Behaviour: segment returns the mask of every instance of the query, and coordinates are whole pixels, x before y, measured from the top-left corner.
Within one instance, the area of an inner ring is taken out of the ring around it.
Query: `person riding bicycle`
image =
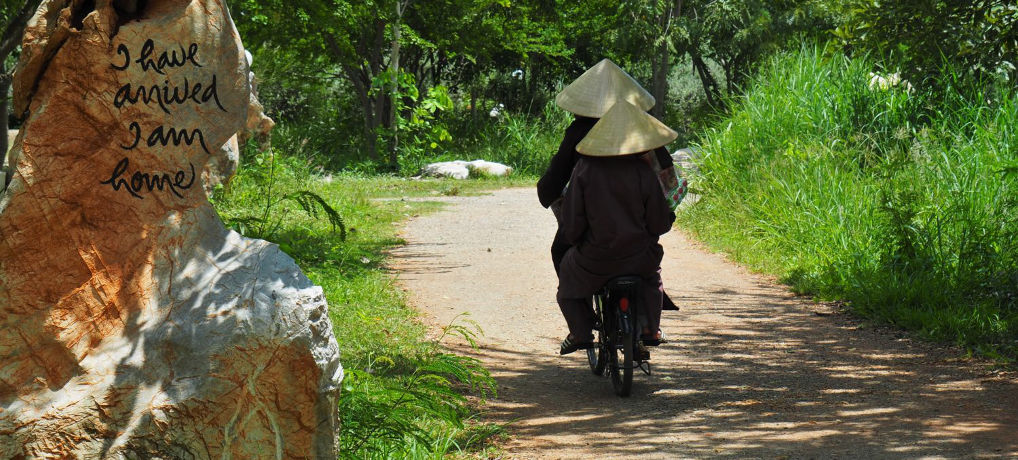
[[[650,110],[655,104],[655,98],[633,78],[609,59],[603,59],[572,82],[556,96],[556,104],[576,117],[567,128],[558,150],[550,160],[548,167],[537,183],[538,198],[543,207],[552,209],[558,217],[564,192],[580,155],[575,148],[605,113],[618,101],[625,100],[645,111]],[[554,237],[550,250],[554,269],[558,275],[561,262],[571,245],[563,236],[561,225]],[[654,149],[659,164],[664,168],[672,167],[673,160],[664,146]],[[665,310],[679,310],[667,295],[663,294],[663,304]]]
[[[560,228],[564,239],[570,246],[560,264],[557,300],[570,332],[561,345],[560,355],[593,346],[594,313],[590,301],[593,294],[611,279],[627,274],[643,277],[644,301],[647,323],[641,334],[645,344],[652,345],[661,341],[659,328],[662,300],[660,269],[663,249],[658,242],[659,236],[669,231],[675,217],[662,192],[662,187],[646,155],[674,140],[678,134],[630,102],[618,101],[576,147],[580,154],[562,202]]]

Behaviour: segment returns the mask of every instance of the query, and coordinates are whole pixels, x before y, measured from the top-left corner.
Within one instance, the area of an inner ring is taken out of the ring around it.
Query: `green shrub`
[[[703,177],[694,186],[704,191],[704,199],[681,218],[683,222],[713,244],[760,268],[781,274],[799,292],[847,300],[861,314],[914,329],[933,338],[953,341],[992,355],[1002,353],[1015,357],[1018,347],[1018,187],[1014,175],[1007,173],[1018,157],[1014,126],[1018,126],[1018,96],[1004,91],[991,92],[977,86],[951,86],[953,75],[944,73],[951,94],[932,94],[922,88],[910,91],[903,85],[883,90],[868,88],[873,63],[864,58],[825,57],[819,47],[806,47],[778,55],[767,64],[728,118],[703,135]]]

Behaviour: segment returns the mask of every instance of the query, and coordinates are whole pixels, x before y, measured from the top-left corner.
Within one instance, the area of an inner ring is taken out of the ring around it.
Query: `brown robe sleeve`
[[[670,231],[672,224],[675,219],[675,215],[670,208],[662,192],[660,183],[652,172],[644,176],[644,180],[641,180],[641,192],[645,198],[645,212],[647,228],[648,232],[654,235],[659,236]]]
[[[569,181],[574,167],[580,155],[575,149],[577,145],[587,134],[599,119],[577,116],[567,129],[557,152],[550,160],[548,168],[537,183],[537,189],[539,200],[546,209],[556,200],[562,196],[562,192]]]
[[[654,152],[657,156],[658,162],[662,169],[666,169],[673,166],[674,164],[673,160],[670,154],[666,148],[662,146],[654,150]]]
[[[583,175],[576,173],[583,169],[584,163],[581,159],[574,169],[568,190],[563,199],[561,214],[560,231],[565,241],[574,246],[581,242],[588,227],[584,195],[587,184]]]

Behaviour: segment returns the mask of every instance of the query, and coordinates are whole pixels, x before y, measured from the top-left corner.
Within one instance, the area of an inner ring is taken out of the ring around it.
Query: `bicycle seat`
[[[643,278],[639,276],[629,275],[613,278],[604,285],[604,289],[608,290],[625,289],[630,289],[643,282]]]

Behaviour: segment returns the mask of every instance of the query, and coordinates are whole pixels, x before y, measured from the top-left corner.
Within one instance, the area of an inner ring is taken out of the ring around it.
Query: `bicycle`
[[[609,377],[616,394],[621,397],[629,396],[631,391],[634,369],[639,368],[647,375],[651,374],[649,359],[649,353],[640,340],[640,289],[643,278],[636,276],[615,277],[594,294],[593,299],[596,339],[593,347],[586,350],[591,371],[596,375]]]

